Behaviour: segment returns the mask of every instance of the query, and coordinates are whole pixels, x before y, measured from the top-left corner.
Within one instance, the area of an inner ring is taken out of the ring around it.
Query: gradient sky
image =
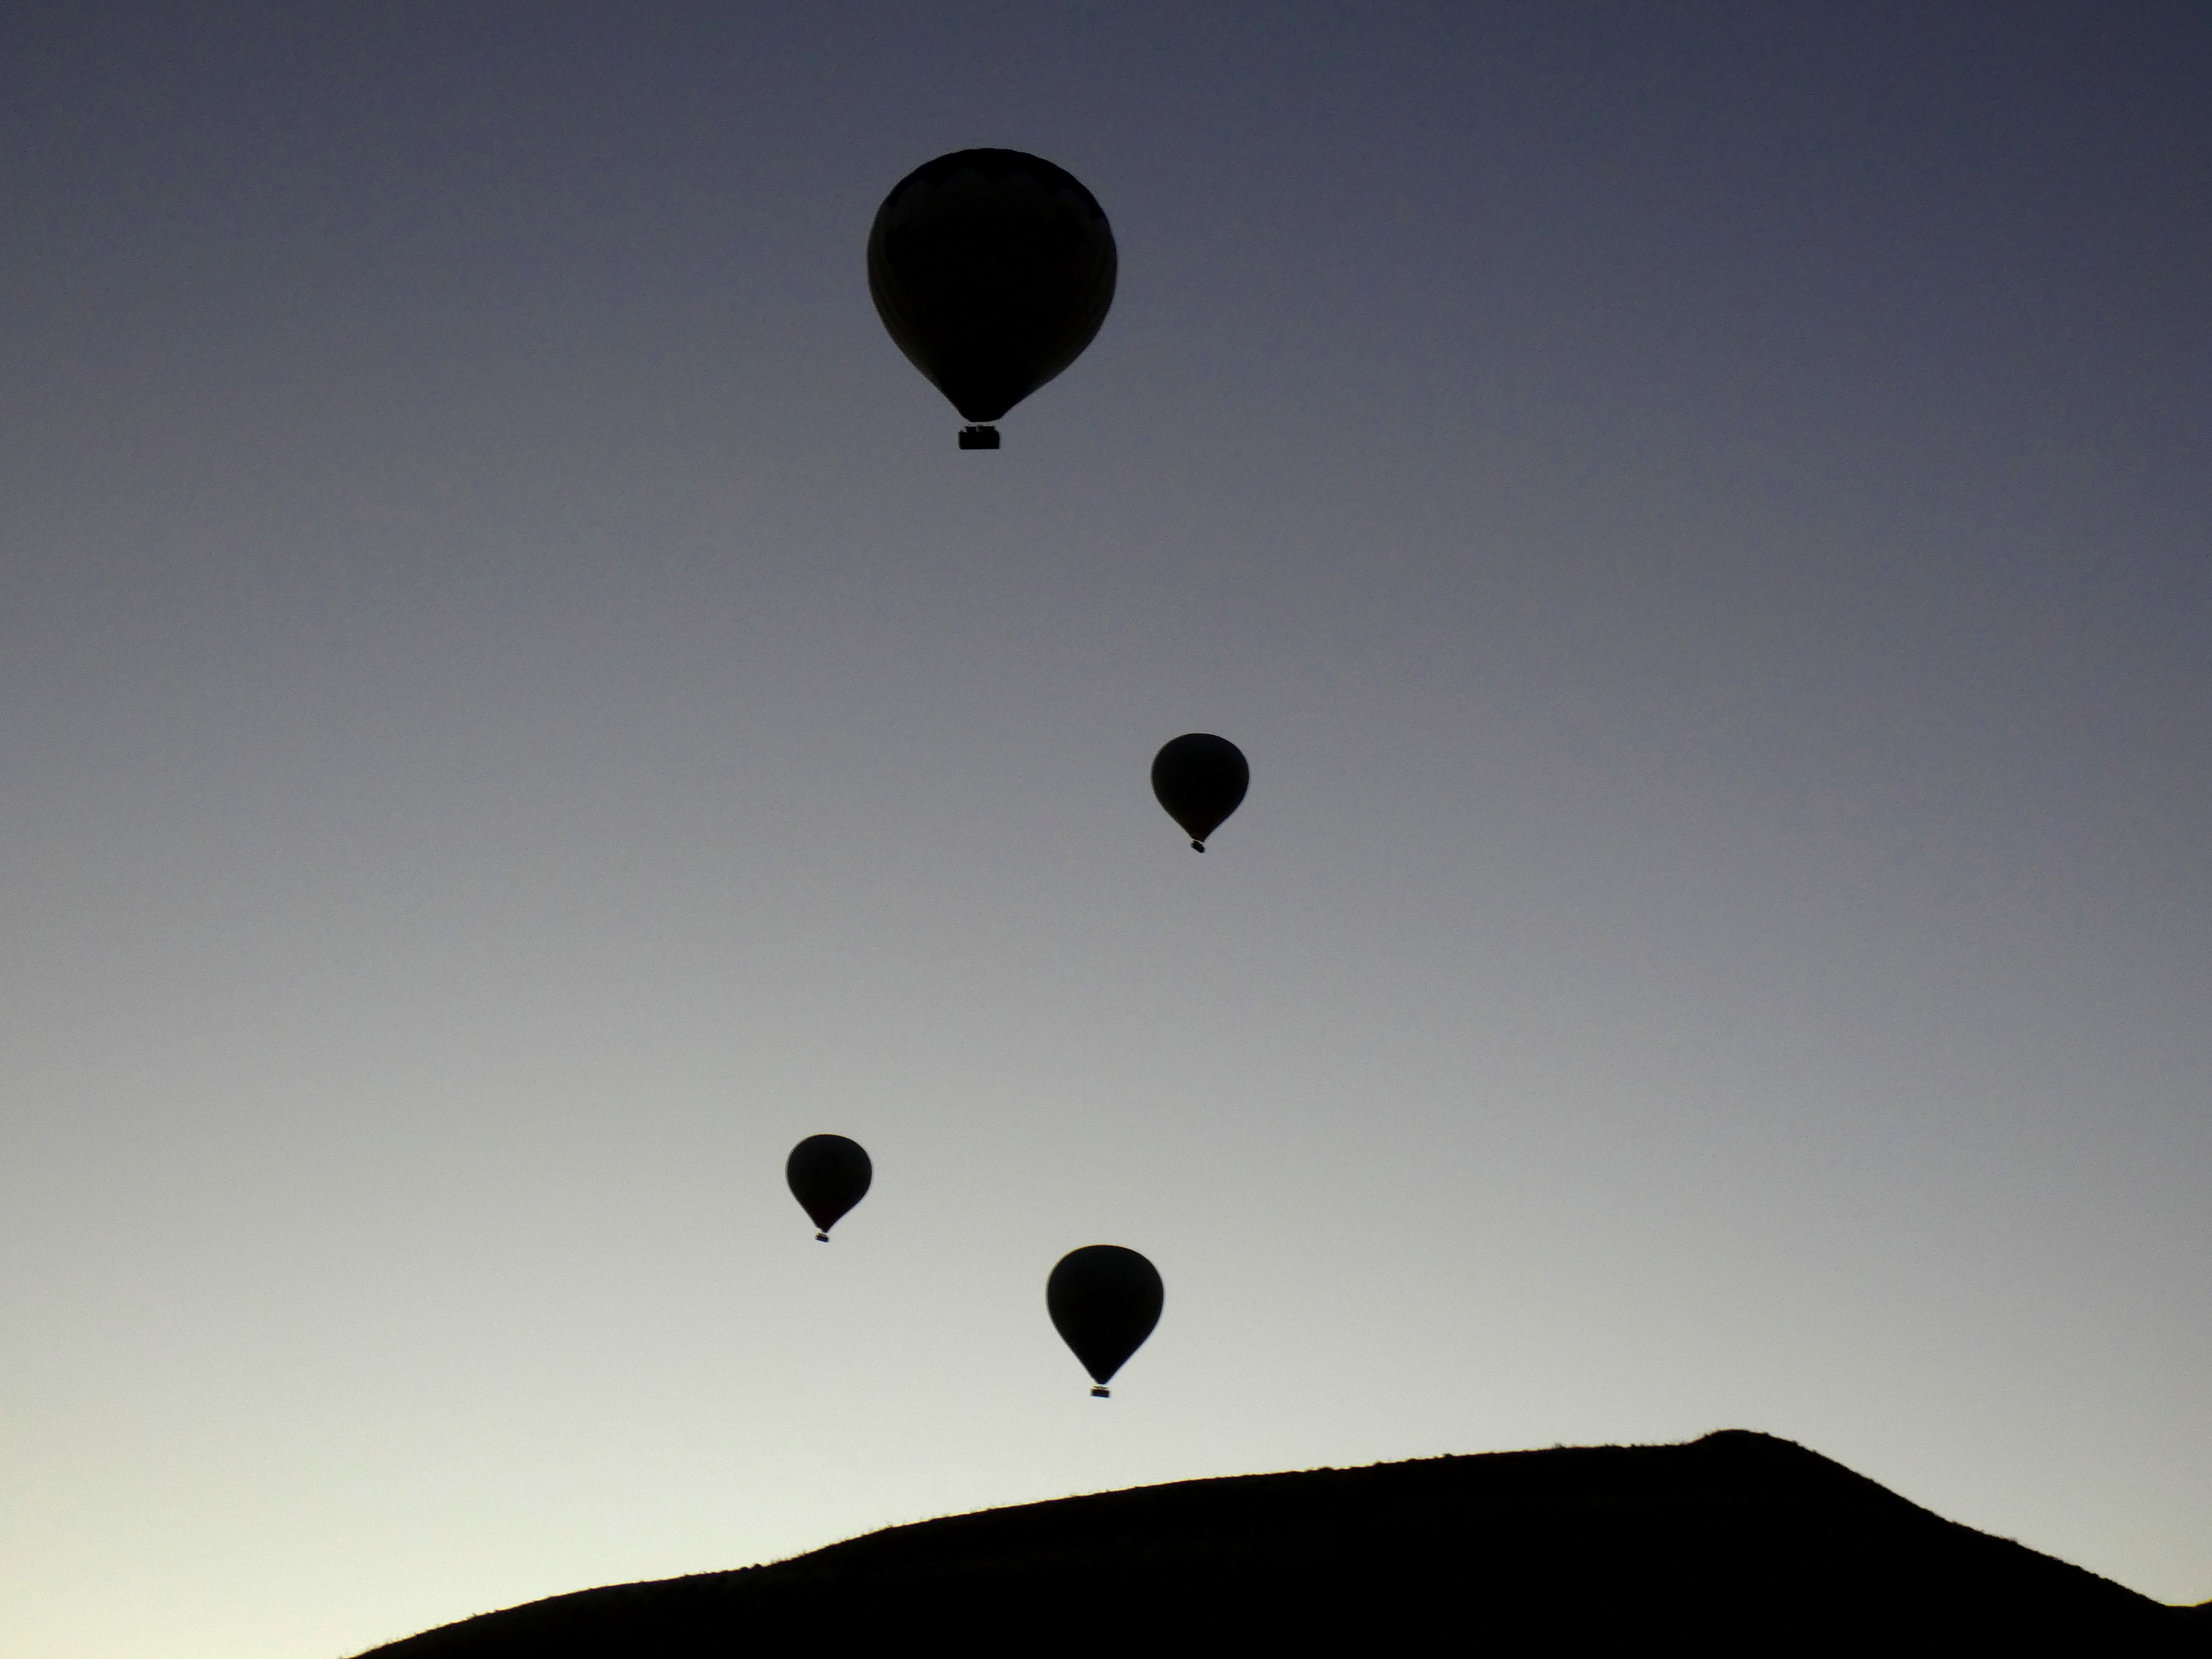
[[[1180,1477],[1753,1427],[1797,1439],[1934,1509],[2178,1602],[2212,1596],[2212,464],[2211,9],[2185,2],[1400,5],[11,4],[0,40],[0,1651],[51,1659],[326,1659],[477,1611],[592,1584],[739,1565],[927,1515]],[[1094,190],[1121,244],[1120,297],[1091,350],[975,454],[872,313],[861,252],[877,202],[913,166],[975,144],[1034,149]],[[1143,1249],[1169,1286],[1164,1322],[1101,1406],[1043,1317],[1050,1264],[1092,1241]],[[1150,756],[1184,730],[1228,734],[1252,760],[1251,797],[1199,859],[1149,798]],[[862,1139],[878,1185],[824,1249],[781,1186],[785,1151],[817,1130]]]

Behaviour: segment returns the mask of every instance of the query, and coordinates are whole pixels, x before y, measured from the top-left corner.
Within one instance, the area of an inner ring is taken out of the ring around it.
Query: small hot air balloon
[[[989,424],[1069,366],[1097,334],[1112,304],[1118,258],[1109,226],[1097,201],[1074,177],[1042,159],[1014,150],[973,149],[941,156],[911,173],[890,192],[875,217],[866,248],[870,292],[881,319],[899,349],[971,424],[959,434],[962,449],[998,448],[999,433]]]
[[[817,1228],[817,1241],[829,1243],[829,1229],[863,1199],[872,1182],[872,1164],[867,1153],[858,1143],[841,1135],[824,1133],[809,1136],[794,1146],[787,1161],[787,1180],[793,1193]]]
[[[1115,1245],[1091,1245],[1069,1252],[1054,1268],[1047,1285],[1048,1310],[1056,1329],[1094,1380],[1093,1397],[1109,1398],[1108,1382],[1155,1328],[1164,1304],[1164,1281],[1151,1262],[1138,1252]]]
[[[1156,796],[1169,815],[1191,836],[1194,849],[1203,854],[1206,839],[1240,805],[1249,787],[1249,769],[1244,756],[1233,743],[1211,733],[1188,733],[1170,741],[1158,754],[1152,767],[1152,783]]]

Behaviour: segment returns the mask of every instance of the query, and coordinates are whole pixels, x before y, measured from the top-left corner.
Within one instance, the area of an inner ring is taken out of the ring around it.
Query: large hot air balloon
[[[866,250],[871,296],[893,341],[971,424],[960,435],[961,448],[998,448],[999,434],[989,424],[1072,363],[1096,335],[1109,308],[1115,285],[1118,257],[1109,226],[1095,198],[1072,175],[1038,157],[1010,149],[971,149],[941,156],[911,173],[890,192],[875,216]]]
[[[1238,807],[1246,794],[1249,780],[1249,765],[1240,749],[1228,740],[1209,733],[1188,733],[1168,742],[1157,755],[1152,768],[1152,785],[1159,803],[1191,838],[1194,849],[1203,853],[1206,838]]]
[[[1093,1396],[1109,1398],[1108,1381],[1152,1332],[1164,1305],[1164,1286],[1160,1275],[1146,1258],[1133,1250],[1115,1245],[1091,1245],[1072,1251],[1058,1262],[1048,1280],[1048,1310],[1056,1329],[1094,1380]]]
[[[870,1188],[872,1170],[869,1156],[859,1144],[842,1135],[823,1133],[809,1136],[795,1146],[787,1160],[787,1179],[793,1194],[817,1227],[817,1240],[829,1243],[829,1229],[859,1202]]]

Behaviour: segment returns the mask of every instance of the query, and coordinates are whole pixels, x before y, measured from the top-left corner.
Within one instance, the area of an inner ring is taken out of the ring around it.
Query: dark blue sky
[[[2112,4],[162,7],[14,4],[0,18],[0,1552],[30,1566],[0,1641],[61,1659],[337,1651],[526,1595],[779,1556],[894,1519],[1177,1475],[1751,1426],[1799,1438],[1935,1508],[2176,1601],[2212,1594],[2212,1336],[2202,1315],[2212,1218],[2209,353],[2212,13]],[[914,165],[973,144],[1033,149],[1081,177],[1114,222],[1122,280],[1097,342],[976,456],[870,310],[860,251],[877,202]],[[1169,1313],[1103,1419],[1042,1318],[1042,1274],[1063,1249],[1103,1240],[1146,1249],[1166,1275]],[[1144,789],[1157,744],[1193,728],[1231,735],[1253,758],[1250,803],[1195,860]],[[819,1129],[869,1144],[879,1186],[823,1252],[779,1187],[783,1151]]]

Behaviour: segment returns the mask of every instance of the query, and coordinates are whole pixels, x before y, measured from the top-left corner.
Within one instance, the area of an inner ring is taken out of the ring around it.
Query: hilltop
[[[2212,1608],[2169,1608],[2071,1565],[1939,1517],[1820,1455],[1767,1435],[1728,1430],[1680,1446],[1565,1448],[1182,1482],[1000,1509],[888,1528],[774,1565],[579,1592],[471,1619],[377,1649],[362,1659],[568,1659],[785,1650],[819,1654],[933,1632],[988,1653],[1014,1646],[1097,1652],[1137,1644],[1302,1650],[1325,1642],[1578,1650],[1592,1641],[1680,1635],[1710,1650],[1998,1650],[2212,1655]]]

